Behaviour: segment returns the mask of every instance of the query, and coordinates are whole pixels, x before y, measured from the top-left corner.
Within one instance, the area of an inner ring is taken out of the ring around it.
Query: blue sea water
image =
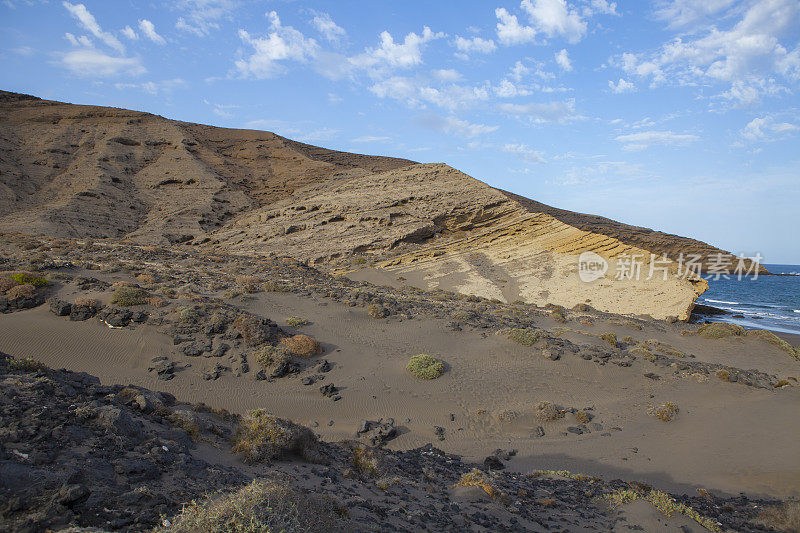
[[[699,297],[697,303],[720,308],[742,316],[737,318],[724,315],[714,318],[714,320],[736,323],[747,328],[769,329],[775,331],[800,334],[800,265],[765,264],[766,269],[775,274],[789,274],[782,276],[772,276],[744,277],[740,280],[733,276],[728,279],[709,279],[709,290]]]

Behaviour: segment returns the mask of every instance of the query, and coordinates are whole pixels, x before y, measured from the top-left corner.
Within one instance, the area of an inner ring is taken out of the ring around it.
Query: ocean
[[[724,315],[709,317],[713,320],[734,323],[749,328],[767,329],[780,332],[800,334],[800,265],[763,264],[772,274],[788,274],[783,276],[772,276],[744,277],[740,280],[732,276],[728,279],[709,279],[709,290],[698,298],[698,303],[726,310],[738,316]]]

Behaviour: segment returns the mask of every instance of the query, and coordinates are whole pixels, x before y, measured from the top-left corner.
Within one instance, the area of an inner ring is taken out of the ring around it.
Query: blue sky
[[[56,100],[139,109],[182,120],[228,127],[270,130],[297,140],[341,150],[405,157],[422,162],[445,162],[481,180],[552,205],[701,239],[737,253],[763,254],[768,262],[800,263],[797,214],[800,193],[800,1],[662,0],[653,1],[557,0],[426,2],[328,2],[229,0],[120,1],[0,0],[0,87]]]

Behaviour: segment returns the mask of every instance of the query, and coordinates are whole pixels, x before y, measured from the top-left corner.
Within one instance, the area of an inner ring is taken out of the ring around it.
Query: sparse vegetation
[[[77,297],[74,302],[74,306],[81,307],[85,307],[91,309],[99,309],[102,305],[100,301],[95,298],[87,297]]]
[[[269,280],[262,283],[262,290],[269,292],[290,292],[292,287],[287,284],[276,280]]]
[[[796,532],[800,531],[800,501],[788,501],[779,505],[767,507],[762,510],[759,516],[759,520],[762,524],[779,531],[790,532]]]
[[[617,338],[615,334],[608,332],[610,333],[605,333],[601,335],[599,337],[611,346],[616,348],[617,346]]]
[[[236,282],[239,287],[245,292],[249,294],[253,294],[259,292],[262,288],[261,279],[255,276],[241,276],[236,278]]]
[[[764,330],[750,330],[745,333],[749,337],[755,337],[775,346],[787,353],[793,357],[800,360],[800,348],[796,348],[770,331]]]
[[[197,323],[200,319],[200,313],[195,307],[191,306],[187,306],[179,308],[178,313],[179,321],[183,324],[193,324]]]
[[[731,376],[729,372],[727,370],[723,369],[718,369],[715,374],[717,378],[721,380],[726,382],[730,381]]]
[[[444,363],[438,359],[427,354],[419,354],[412,357],[406,367],[406,368],[411,374],[420,379],[430,380],[438,378],[444,371]]]
[[[44,364],[32,358],[26,357],[28,358],[10,358],[8,361],[8,369],[14,371],[32,372],[42,370],[46,368]]]
[[[36,297],[36,287],[32,284],[24,284],[15,286],[7,290],[5,294],[9,300],[21,299],[22,298],[27,299]]]
[[[262,320],[256,316],[246,313],[242,313],[234,320],[232,324],[235,330],[240,333],[247,344],[253,346],[264,343],[269,338],[269,332]]]
[[[379,453],[374,449],[358,444],[352,447],[352,464],[355,471],[362,476],[367,477],[377,477],[379,474],[381,459]]]
[[[659,406],[652,408],[648,411],[650,415],[655,417],[663,421],[668,422],[672,421],[679,411],[678,406],[671,402],[666,402]]]
[[[586,411],[579,410],[574,413],[574,415],[575,419],[579,422],[585,424],[591,421],[591,419],[590,415],[585,412]]]
[[[294,455],[302,458],[310,462],[323,462],[317,438],[309,428],[295,424],[290,421],[279,418],[262,410],[254,410],[242,418],[233,443],[233,451],[238,454],[247,462],[259,462],[275,460],[288,455]]]
[[[30,284],[37,288],[45,287],[50,285],[50,282],[45,278],[43,276],[28,272],[15,272],[8,277],[18,285]]]
[[[282,339],[281,343],[290,351],[292,355],[303,358],[308,358],[322,353],[322,347],[320,343],[311,337],[301,334]]]
[[[547,422],[557,420],[562,418],[565,416],[564,411],[557,406],[549,402],[541,401],[534,407],[535,415],[539,420]]]
[[[738,325],[725,323],[712,323],[701,326],[697,331],[700,336],[707,339],[720,339],[732,336],[740,336],[745,334],[745,331],[743,327]]]
[[[509,339],[524,346],[531,346],[537,342],[542,336],[542,332],[533,328],[527,328],[523,329],[511,329],[508,334]]]
[[[673,513],[679,513],[695,521],[709,531],[717,532],[722,531],[720,524],[715,521],[703,516],[691,507],[677,501],[668,494],[658,490],[652,489],[642,492],[633,488],[615,490],[606,496],[612,507],[617,507],[631,502],[640,499],[646,500],[667,517],[671,517]]]
[[[630,354],[637,357],[641,357],[649,361],[654,362],[656,361],[656,357],[644,343],[642,343],[629,350]]]
[[[557,322],[562,323],[566,323],[565,309],[561,306],[554,306],[551,311],[551,317]]]
[[[159,533],[194,533],[200,531],[212,533],[259,533],[299,531],[311,533],[333,531],[341,527],[340,512],[335,504],[327,498],[302,494],[291,488],[288,484],[265,480],[254,480],[249,484],[234,492],[212,496],[200,501],[193,501],[184,506],[180,514],[175,517],[170,527],[159,529]]]
[[[509,500],[508,496],[504,494],[493,485],[490,477],[483,472],[477,469],[471,471],[463,474],[458,482],[453,487],[469,487],[473,486],[481,489],[491,498],[497,501],[506,502]]]
[[[128,306],[143,305],[147,304],[150,296],[146,290],[138,287],[123,286],[116,289],[111,299],[112,304],[123,306]]]
[[[387,316],[386,309],[380,306],[372,304],[368,306],[367,311],[368,315],[373,318],[378,319],[384,318]]]
[[[297,316],[292,316],[286,319],[287,325],[294,328],[297,328],[310,323],[310,321],[305,318]]]
[[[256,361],[260,366],[269,368],[283,364],[291,361],[291,354],[285,346],[266,346],[261,348],[256,352],[254,357]]]

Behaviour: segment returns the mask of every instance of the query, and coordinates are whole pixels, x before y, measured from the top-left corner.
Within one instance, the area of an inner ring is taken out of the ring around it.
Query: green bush
[[[50,285],[50,282],[42,276],[27,272],[18,272],[9,276],[17,285],[30,284],[37,288],[45,287]]]
[[[292,316],[288,318],[287,317],[286,322],[290,327],[297,328],[310,323],[310,321],[302,317],[296,316]]]
[[[123,286],[116,289],[111,299],[111,304],[126,306],[143,305],[148,303],[149,293],[142,288],[136,287]]]
[[[318,439],[310,429],[287,420],[279,418],[260,409],[252,411],[247,415],[243,417],[234,439],[233,451],[241,455],[244,460],[251,463],[274,460],[290,455],[296,455],[310,462],[318,463],[323,462]]]
[[[185,533],[205,532],[214,533],[257,533],[280,532],[323,532],[339,530],[344,526],[340,517],[343,513],[330,499],[320,496],[303,494],[293,489],[285,483],[267,480],[256,480],[234,492],[209,497],[201,501],[193,501],[183,506],[182,512],[173,518],[171,526],[159,529],[158,532]]]
[[[509,339],[524,346],[531,346],[538,341],[541,336],[541,331],[530,328],[526,328],[522,329],[511,329],[508,334]]]
[[[406,368],[411,374],[420,379],[424,379],[428,380],[438,378],[444,371],[444,363],[441,361],[427,354],[418,354],[411,358]]]
[[[700,327],[697,332],[702,337],[708,339],[719,339],[731,336],[740,336],[745,334],[745,331],[743,327],[738,325],[725,323],[712,323]]]

